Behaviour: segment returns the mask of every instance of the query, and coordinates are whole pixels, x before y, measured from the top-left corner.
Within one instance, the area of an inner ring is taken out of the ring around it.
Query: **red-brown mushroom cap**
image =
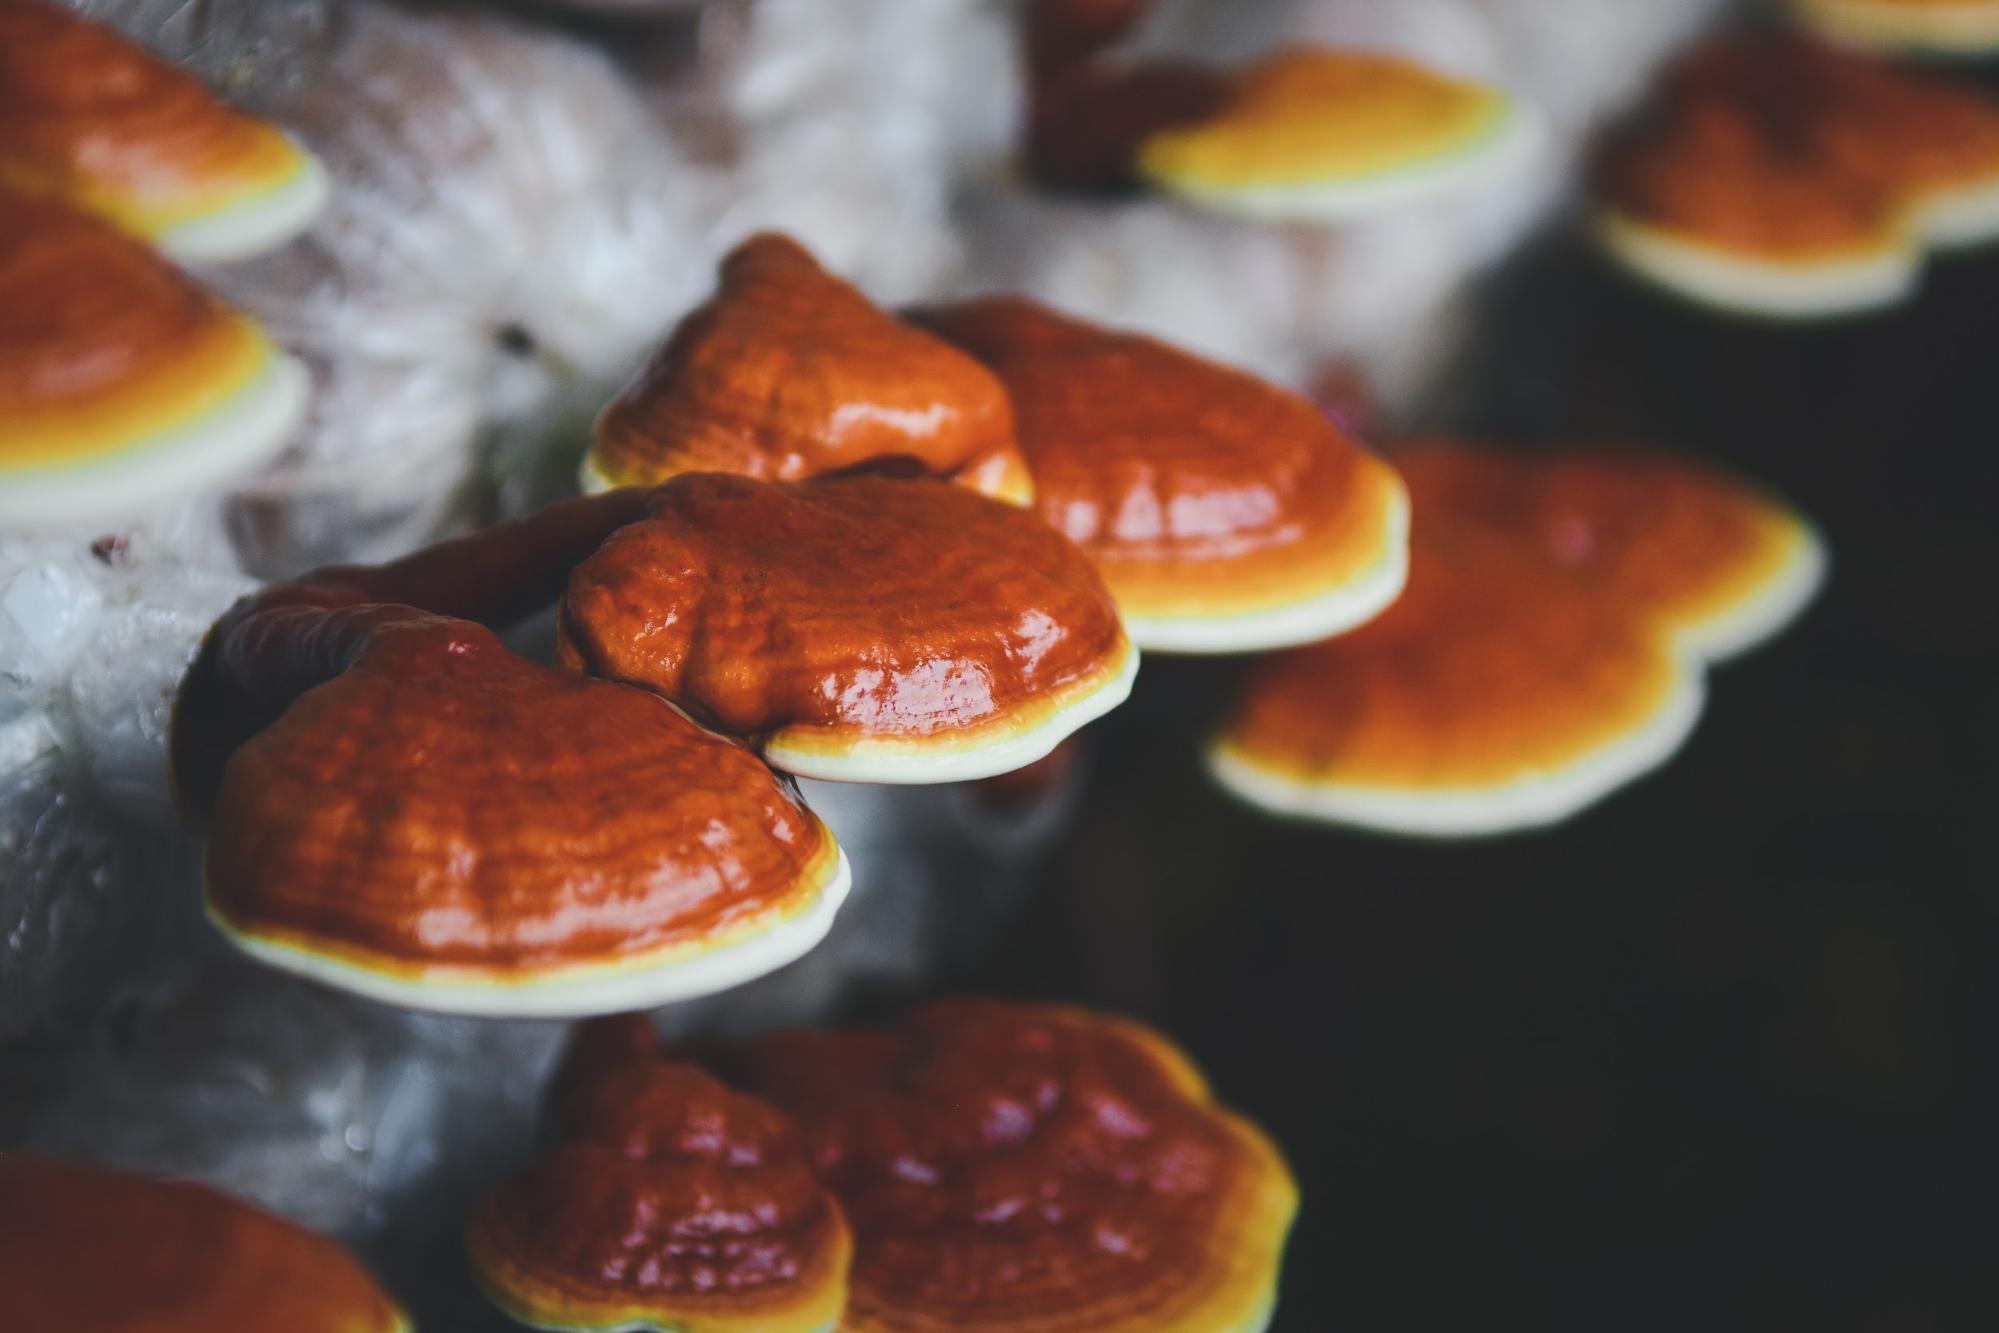
[[[988,776],[1033,762],[1067,735],[1124,699],[1138,662],[1110,596],[1087,557],[1032,513],[936,480],[849,476],[779,484],[720,474],[692,474],[668,482],[650,495],[648,519],[620,531],[574,572],[559,617],[561,659],[598,676],[645,686],[727,733],[754,738],[771,764],[806,776],[869,782],[939,782]]]
[[[1602,173],[1600,233],[1613,254],[1641,275],[1700,302],[1753,314],[1802,317],[1849,313],[1899,301],[1912,287],[1922,245],[1966,245],[1999,237],[1999,101],[1937,77],[1795,40],[1759,38],[1708,43],[1669,80],[1665,105],[1651,123],[1612,147]]]
[[[1823,557],[1809,530],[1795,515],[1720,477],[1664,459],[1582,453],[1543,460],[1433,445],[1400,457],[1416,511],[1410,589],[1384,616],[1348,637],[1272,656],[1256,664],[1209,758],[1217,779],[1244,799],[1277,813],[1436,837],[1492,833],[1558,821],[1663,762],[1687,735],[1701,708],[1703,659],[1747,647],[1795,615],[1817,585]]]
[[[1072,1010],[976,1000],[929,1005],[886,1032],[781,1034],[756,1043],[742,1071],[746,1085],[799,1119],[817,1170],[846,1211],[857,1241],[844,1329],[857,1333],[1123,1333],[1245,1333],[1265,1327],[1275,1302],[1282,1249],[1297,1203],[1296,1187],[1278,1151],[1255,1126],[1215,1105],[1198,1071],[1164,1038],[1134,1023]]]
[[[1014,445],[1012,415],[1004,390],[986,369],[946,344],[875,307],[860,291],[823,270],[806,250],[781,235],[761,234],[741,244],[724,262],[717,296],[682,322],[645,368],[602,414],[584,470],[585,489],[654,484],[686,472],[721,471],[770,480],[794,480],[888,460],[911,460],[931,474],[953,476],[972,489],[1025,505],[1033,488]]]
[[[159,1181],[101,1168],[6,1152],[0,1155],[0,1297],[8,1328],[23,1333],[125,1333],[217,1333],[226,1329],[243,1333],[409,1333],[407,1318],[350,1256],[336,1244],[288,1222],[196,1184]]]
[[[519,1320],[543,1329],[588,1330],[647,1328],[689,1333],[812,1333],[835,1328],[845,1304],[852,1242],[839,1206],[815,1179],[790,1117],[693,1067],[667,1059],[642,1018],[612,1022],[639,1039],[621,1043],[621,1060],[567,1080],[558,1104],[558,1141],[537,1164],[501,1185],[476,1210],[468,1231],[474,1269],[494,1301]]]
[[[742,746],[702,731],[657,696],[540,666],[512,655],[484,625],[379,600],[385,589],[503,623],[532,601],[525,572],[548,553],[535,547],[551,523],[570,527],[554,545],[601,536],[593,524],[628,517],[631,496],[577,502],[379,571],[334,571],[248,599],[219,621],[182,688],[175,715],[173,757],[181,796],[196,813],[213,803],[206,876],[209,914],[238,946],[269,963],[356,992],[421,1008],[525,1015],[587,1013],[665,1002],[732,986],[796,958],[822,938],[847,888],[847,865],[832,836],[782,779]],[[455,589],[435,580],[453,568],[506,579],[499,588]]]
[[[261,329],[158,256],[151,248],[64,204],[0,189],[0,524],[40,524],[117,517],[213,486],[256,467],[281,448],[306,410],[307,380],[303,367],[274,347]]]
[[[1148,140],[1164,131],[1203,120],[1226,104],[1232,86],[1225,72],[1191,61],[1153,60],[1127,66],[1098,62],[1081,62],[1036,82],[1031,89],[1026,140],[1026,163],[1036,182],[1057,190],[1093,193],[1123,193],[1141,188],[1137,153]]]
[[[1014,398],[1021,444],[1036,478],[1038,507],[1047,521],[1089,552],[1117,599],[1133,638],[1142,648],[1186,652],[1241,652],[1312,641],[1350,628],[1378,613],[1400,591],[1405,573],[1407,503],[1395,471],[1353,442],[1307,400],[1256,378],[1147,338],[1104,331],[1020,299],[996,298],[920,312],[925,323],[994,367]]]
[[[276,129],[219,102],[200,82],[115,31],[48,0],[0,0],[0,185],[62,198],[105,217],[185,261],[239,258],[280,244],[308,226],[326,202],[327,180],[319,163]]]

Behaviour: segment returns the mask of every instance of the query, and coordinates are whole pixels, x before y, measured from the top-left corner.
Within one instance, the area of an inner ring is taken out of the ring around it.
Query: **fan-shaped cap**
[[[1999,103],[1971,89],[1865,58],[1785,38],[1711,42],[1676,72],[1659,116],[1612,148],[1603,166],[1599,231],[1609,251],[1639,275],[1698,302],[1741,313],[1796,318],[1847,314],[1891,304],[1905,297],[1914,283],[1922,245],[1966,245],[1999,236]]]
[[[270,964],[372,997],[426,1009],[521,1015],[591,1014],[723,990],[797,958],[823,937],[849,883],[844,855],[791,787],[739,744],[702,731],[662,700],[637,689],[552,670],[513,656],[484,625],[378,600],[386,585],[434,604],[510,620],[529,575],[507,567],[506,547],[523,546],[528,566],[575,540],[587,551],[596,519],[623,516],[629,496],[582,501],[378,571],[334,571],[248,599],[220,621],[183,684],[174,719],[173,756],[178,789],[192,810],[212,809],[206,871],[209,915],[239,947]],[[503,580],[496,590],[454,592],[431,581],[453,565]],[[571,529],[536,552],[535,541],[565,522]]]
[[[9,1327],[21,1330],[145,1330],[149,1333],[214,1333],[218,1330],[282,1330],[286,1333],[407,1333],[411,1326],[400,1310],[346,1252],[328,1239],[199,1185],[158,1181],[122,1172],[14,1153],[0,1154],[0,1281]]]
[[[282,447],[306,411],[308,381],[302,366],[274,348],[262,330],[135,240],[58,202],[0,190],[0,523],[57,523],[113,517],[215,486],[264,462]]]
[[[1584,453],[1539,460],[1433,445],[1402,456],[1417,516],[1409,591],[1378,620],[1343,639],[1275,655],[1256,664],[1209,758],[1217,779],[1245,800],[1277,813],[1434,837],[1485,834],[1559,821],[1666,760],[1683,740],[1700,712],[1703,659],[1748,647],[1794,616],[1818,584],[1823,558],[1816,540],[1796,516],[1724,478],[1663,459]]]
[[[1954,55],[1979,55],[1999,49],[1999,3],[1994,0],[1789,0],[1791,9],[1801,21],[1829,37],[1866,46]]]
[[[1165,1037],[1131,1022],[1074,1010],[985,1001],[950,1001],[925,1007],[885,1032],[780,1034],[756,1043],[742,1069],[744,1084],[799,1119],[818,1172],[845,1209],[857,1241],[844,1328],[858,1333],[948,1329],[977,1333],[1244,1333],[1265,1328],[1275,1304],[1282,1248],[1297,1205],[1296,1186],[1277,1149],[1254,1125],[1215,1105],[1200,1073]]]
[[[840,1208],[813,1175],[791,1118],[690,1065],[669,1060],[642,1017],[610,1021],[634,1039],[622,1043],[622,1060],[566,1081],[554,1148],[528,1171],[504,1183],[475,1210],[468,1232],[474,1267],[492,1299],[516,1319],[538,1328],[566,1330],[660,1329],[686,1333],[814,1333],[835,1328],[846,1301],[852,1242]]]
[[[1083,553],[1029,512],[936,480],[856,476],[777,484],[718,474],[693,474],[670,481],[651,494],[648,520],[625,528],[577,569],[564,596],[559,622],[561,660],[601,677],[645,686],[727,733],[754,738],[772,764],[805,776],[869,782],[938,782],[984,777],[1028,764],[1126,696],[1138,661],[1102,581]]]
[[[973,489],[1018,503],[1031,499],[1031,483],[1014,447],[1012,414],[1004,391],[987,370],[951,347],[880,310],[856,289],[823,270],[805,250],[784,236],[763,233],[743,243],[724,262],[718,295],[683,321],[636,379],[603,412],[583,471],[584,489],[658,483],[685,472],[720,471],[771,480],[793,480],[892,459],[913,461],[932,474],[954,476]]]
[[[1143,337],[1104,331],[1020,299],[998,298],[923,312],[917,317],[994,368],[1014,398],[1021,444],[1035,478],[1041,515],[1091,555],[1117,600],[1133,640],[1146,650],[1240,653],[1306,642],[1344,631],[1380,612],[1401,590],[1406,566],[1407,497],[1393,470],[1357,445],[1308,401],[1266,382]]]
[[[1539,136],[1530,115],[1502,91],[1447,76],[1395,56],[1322,47],[1284,50],[1232,77],[1232,94],[1211,117],[1155,132],[1138,151],[1139,172],[1155,184],[1210,207],[1275,219],[1328,220],[1353,217],[1487,179],[1517,167]]]
[[[62,197],[191,262],[241,258],[281,244],[308,226],[326,201],[327,180],[318,162],[275,128],[219,102],[199,81],[111,29],[46,0],[0,0],[0,185]]]

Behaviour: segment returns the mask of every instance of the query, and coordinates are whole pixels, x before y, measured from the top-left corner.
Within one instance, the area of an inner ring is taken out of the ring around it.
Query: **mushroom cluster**
[[[630,1327],[908,1332],[948,1328],[980,1333],[1249,1333],[1266,1327],[1276,1303],[1282,1249],[1297,1205],[1297,1188],[1278,1150],[1254,1125],[1217,1105],[1197,1068],[1163,1036],[1132,1021],[1071,1009],[974,1000],[930,1003],[883,1030],[779,1032],[740,1048],[672,1050],[638,1017],[604,1020],[581,1031],[553,1093],[554,1145],[536,1165],[500,1185],[475,1212],[468,1232],[475,1269],[497,1304],[534,1327],[565,1330]]]
[[[1275,220],[1329,221],[1356,217],[1507,174],[1531,151],[1538,134],[1531,116],[1503,91],[1446,75],[1404,58],[1366,51],[1319,47],[1290,47],[1237,71],[1184,60],[1124,61],[1114,51],[1152,9],[1149,0],[1035,0],[1025,14],[1030,103],[1028,158],[1037,179],[1058,189],[1125,190],[1145,183],[1217,211]]]
[[[172,746],[175,783],[189,816],[210,826],[206,899],[211,916],[237,944],[274,965],[411,1007],[509,1014],[605,1012],[709,993],[770,971],[818,943],[845,893],[850,875],[833,837],[772,768],[855,780],[927,783],[990,775],[1031,763],[1127,693],[1138,658],[1089,559],[1031,512],[938,479],[840,474],[790,482],[688,472],[657,486],[580,498],[384,566],[324,569],[242,601],[215,625],[179,691]],[[560,600],[556,670],[509,652],[493,632]]]
[[[307,386],[304,368],[275,347],[256,323],[215,296],[170,261],[237,260],[284,243],[308,225],[327,199],[326,177],[316,161],[277,130],[216,100],[197,80],[114,32],[47,0],[0,2],[0,390],[0,520],[37,525],[119,515],[211,488],[261,465],[283,445],[306,412]]]
[[[1796,38],[1755,36],[1717,40],[1699,49],[1670,73],[1656,114],[1611,146],[1602,165],[1597,231],[1607,251],[1636,275],[1692,301],[1722,310],[1770,318],[1827,318],[1875,309],[1904,300],[1915,286],[1924,251],[1981,244],[1999,238],[1999,99],[1946,77]]]
[[[1531,454],[1438,441],[1397,453],[1415,508],[1409,591],[1380,617],[1347,637],[1263,658],[1251,668],[1234,712],[1212,744],[1209,763],[1217,780],[1246,801],[1278,814],[1420,836],[1487,835],[1559,821],[1666,760],[1687,736],[1702,706],[1704,665],[1743,652],[1777,632],[1807,604],[1822,578],[1825,553],[1812,528],[1787,507],[1726,476],[1667,456],[1600,447]]]
[[[0,1292],[4,1292],[10,1326],[22,1330],[147,1330],[151,1333],[214,1333],[218,1330],[283,1330],[287,1333],[411,1333],[407,1317],[344,1250],[320,1236],[197,1184],[172,1182],[18,1153],[0,1154]]]

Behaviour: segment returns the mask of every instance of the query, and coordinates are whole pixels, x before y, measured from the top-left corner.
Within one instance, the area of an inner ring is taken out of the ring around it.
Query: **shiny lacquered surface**
[[[754,1044],[738,1071],[747,1086],[799,1118],[816,1169],[844,1206],[857,1241],[845,1329],[883,1333],[947,1328],[1012,1333],[1137,1333],[1230,1333],[1263,1328],[1276,1299],[1279,1262],[1297,1200],[1295,1185],[1275,1147],[1251,1124],[1214,1105],[1200,1075],[1169,1042],[1136,1024],[1073,1010],[979,1001],[947,1001],[918,1010],[896,1027],[877,1032],[779,1034]]]
[[[1086,550],[1102,571],[1141,646],[1226,651],[1269,647],[1323,637],[1366,619],[1393,598],[1402,580],[1404,491],[1393,470],[1353,441],[1307,401],[1266,382],[1146,338],[1101,330],[1020,299],[998,298],[920,312],[920,319],[992,366],[1014,396],[1022,447],[1036,478],[1038,505],[1044,519]],[[1324,610],[1292,626],[1242,624],[1243,618],[1316,604]]]
[[[1093,701],[1121,698],[1135,659],[1108,591],[1085,555],[1031,513],[936,480],[861,476],[776,484],[717,474],[695,474],[672,480],[651,494],[648,520],[621,530],[575,572],[563,600],[559,624],[562,659],[596,676],[645,686],[725,732],[757,739],[779,765],[834,778],[848,773],[812,771],[813,757],[864,755],[871,764],[864,781],[933,780],[929,761],[1008,754],[1000,768],[949,773],[970,778],[1032,762],[1093,713]],[[1031,753],[1007,748],[1028,735],[1043,741]]]
[[[0,472],[52,472],[109,460],[198,427],[225,411],[269,371],[279,356],[259,329],[144,245],[60,203],[0,189]],[[182,443],[199,450],[201,441],[191,436]]]
[[[1153,136],[1140,154],[1144,174],[1166,183],[1228,188],[1352,181],[1376,177],[1473,151],[1499,133],[1513,113],[1509,100],[1496,90],[1454,79],[1398,58],[1366,52],[1319,48],[1287,50],[1233,77],[1231,98],[1208,120]]]
[[[198,1185],[157,1181],[121,1172],[11,1153],[0,1155],[0,1293],[7,1327],[23,1331],[87,1330],[93,1333],[218,1333],[221,1329],[251,1333],[405,1333],[409,1326],[401,1313],[357,1263],[332,1241]]]
[[[751,237],[724,261],[718,295],[684,321],[636,379],[603,413],[584,475],[591,486],[651,484],[691,471],[719,471],[772,480],[792,480],[892,459],[912,462],[931,474],[957,476],[974,489],[1025,503],[1030,485],[1013,446],[1012,415],[1004,391],[987,370],[939,340],[880,311],[852,286],[825,272],[805,250],[780,235]]]
[[[1488,833],[1561,819],[1667,758],[1699,713],[1702,660],[1751,646],[1794,616],[1818,584],[1823,557],[1803,522],[1755,492],[1696,467],[1653,456],[1587,452],[1541,458],[1433,444],[1399,456],[1416,509],[1410,587],[1389,612],[1351,636],[1264,659],[1253,668],[1212,756],[1218,776],[1238,794],[1278,812],[1429,835]]]
[[[502,1185],[474,1212],[468,1244],[479,1277],[496,1303],[536,1327],[590,1329],[641,1327],[768,1333],[810,1333],[834,1327],[844,1306],[852,1244],[840,1209],[813,1175],[790,1117],[687,1064],[667,1060],[641,1017],[608,1022],[635,1035],[620,1060],[567,1078],[554,1148],[529,1170]]]
[[[64,198],[190,257],[230,257],[281,239],[307,222],[325,188],[317,165],[277,130],[222,103],[193,78],[114,31],[45,0],[5,0],[0,5],[0,184]],[[210,225],[237,210],[244,214],[241,227]]]
[[[221,928],[254,956],[339,986],[421,1007],[516,1014],[598,1012],[718,990],[791,960],[822,936],[846,884],[845,862],[831,836],[786,783],[744,747],[700,730],[655,695],[530,663],[508,652],[486,625],[380,599],[392,593],[501,624],[552,598],[561,575],[634,507],[637,497],[619,494],[571,503],[377,570],[330,570],[244,601],[219,622],[181,688],[172,741],[177,787],[191,814],[212,806],[206,875],[209,912]]]

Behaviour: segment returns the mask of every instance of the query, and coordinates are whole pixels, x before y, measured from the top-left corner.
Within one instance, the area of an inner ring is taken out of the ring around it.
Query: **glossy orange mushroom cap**
[[[847,1211],[857,1244],[845,1329],[864,1333],[951,1328],[976,1333],[1210,1333],[1263,1328],[1275,1303],[1282,1250],[1297,1203],[1296,1187],[1277,1149],[1250,1123],[1216,1106],[1200,1073],[1165,1038],[1133,1023],[1073,1010],[979,1001],[951,1001],[925,1007],[885,1032],[779,1034],[755,1044],[743,1069],[746,1084],[800,1120],[816,1167]]]
[[[0,523],[41,524],[118,517],[226,482],[266,461],[282,447],[306,410],[307,380],[303,367],[274,347],[260,328],[157,255],[151,248],[62,203],[0,189]]]
[[[472,1217],[468,1241],[475,1269],[494,1301],[523,1322],[549,1329],[672,1328],[714,1333],[814,1333],[835,1327],[845,1303],[852,1242],[841,1210],[812,1174],[791,1118],[754,1098],[731,1091],[697,1067],[668,1060],[654,1041],[632,1047],[624,1061],[572,1081],[558,1110],[559,1142],[541,1161],[488,1196]]]
[[[952,476],[975,490],[1025,504],[1032,486],[1014,448],[1012,415],[1005,392],[988,371],[940,341],[878,309],[859,291],[823,270],[805,250],[784,236],[765,234],[748,239],[724,261],[718,295],[688,318],[601,417],[584,471],[585,489],[658,483],[688,471],[721,471],[770,480],[793,480],[890,460],[912,462],[930,474]]]
[[[1014,397],[1022,448],[1035,475],[1041,516],[1091,554],[1118,602],[1133,638],[1142,648],[1186,652],[1242,652],[1312,641],[1350,628],[1382,610],[1401,590],[1406,564],[1407,502],[1396,473],[1346,435],[1309,401],[1248,374],[1199,358],[1152,339],[1095,328],[1024,300],[996,298],[918,312],[916,317],[991,366]]]
[[[575,571],[559,612],[560,658],[594,675],[644,686],[723,731],[755,739],[773,765],[808,776],[872,782],[937,782],[989,776],[1028,764],[1125,697],[1138,661],[1109,594],[1085,555],[1032,513],[933,479],[853,476],[780,484],[717,474],[681,476],[652,492],[648,520],[625,528]]]
[[[158,1181],[108,1169],[9,1153],[0,1155],[0,1298],[8,1328],[26,1332],[144,1330],[148,1333],[215,1333],[219,1330],[281,1330],[285,1333],[407,1333],[411,1326],[398,1308],[341,1247],[298,1226],[198,1185]]]
[[[89,20],[50,0],[0,0],[0,186],[62,197],[187,260],[219,260],[246,256],[283,242],[308,226],[325,202],[328,181],[318,163],[279,131],[218,101],[199,81],[103,24]]]

